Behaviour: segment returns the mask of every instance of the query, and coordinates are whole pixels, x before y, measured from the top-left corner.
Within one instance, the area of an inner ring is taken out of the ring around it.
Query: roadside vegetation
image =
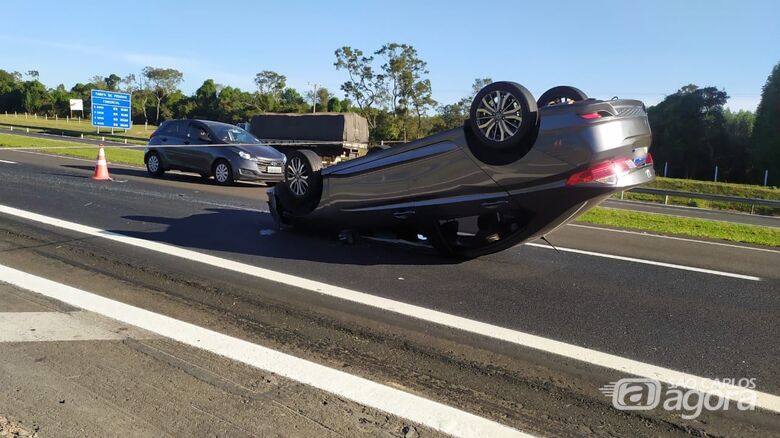
[[[15,147],[36,148],[35,152],[39,152],[63,155],[91,160],[96,159],[99,147],[76,142],[36,138],[0,133],[0,148]],[[139,167],[144,166],[142,149],[128,149],[116,147],[109,147],[105,149],[108,163],[133,165]],[[58,149],[65,147],[69,149]]]
[[[776,247],[780,246],[780,228],[758,226],[700,219],[659,214],[597,207],[577,219],[578,222],[657,233],[730,241],[743,243]]]

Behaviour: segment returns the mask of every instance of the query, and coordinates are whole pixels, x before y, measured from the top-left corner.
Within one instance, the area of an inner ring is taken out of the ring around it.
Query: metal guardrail
[[[739,203],[754,206],[767,206],[776,208],[780,208],[780,200],[776,200],[756,198],[748,198],[736,196],[689,192],[641,187],[630,189],[631,192],[657,195],[669,197],[669,196],[687,198],[700,199],[718,201]]]

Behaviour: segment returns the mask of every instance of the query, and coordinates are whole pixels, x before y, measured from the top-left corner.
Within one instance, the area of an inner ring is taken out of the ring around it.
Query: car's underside
[[[443,254],[467,258],[492,253],[544,235],[579,216],[615,192],[651,181],[655,177],[648,152],[651,136],[644,105],[634,100],[601,101],[588,98],[574,87],[555,87],[544,94],[537,104],[525,88],[512,82],[498,82],[487,86],[474,98],[469,119],[460,127],[405,144],[373,152],[366,156],[325,168],[311,151],[296,151],[290,154],[285,172],[286,182],[269,191],[271,211],[280,225],[361,231],[394,230],[413,239],[423,238]]]

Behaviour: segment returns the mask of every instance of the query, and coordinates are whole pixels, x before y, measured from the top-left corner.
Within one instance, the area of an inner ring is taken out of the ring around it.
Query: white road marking
[[[17,164],[16,162],[4,160],[0,160],[0,163],[11,164]]]
[[[0,264],[0,278],[4,282],[56,299],[63,302],[169,338],[255,367],[260,368],[374,408],[387,412],[451,435],[463,437],[526,437],[531,436],[498,423],[419,396],[324,366],[182,321],[129,305],[4,266]]]
[[[531,243],[526,243],[523,245],[540,248],[551,249],[556,249],[563,252],[568,252],[598,257],[644,264],[708,274],[735,278],[753,281],[761,281],[760,277],[715,270],[694,267],[644,259],[615,255],[590,251],[564,247],[556,246],[553,248],[547,244]]]
[[[584,228],[608,232],[612,232],[636,235],[647,237],[660,238],[672,240],[719,246],[748,250],[776,253],[780,253],[780,251],[766,248],[760,248],[735,244],[731,244],[719,242],[715,242],[686,238],[656,234],[645,232],[626,230],[621,230],[571,223],[568,226],[579,228]]]
[[[9,342],[77,341],[104,340],[117,340],[129,337],[127,332],[119,330],[119,326],[111,327],[98,323],[85,312],[62,313],[58,312],[0,312],[0,343]]]
[[[60,228],[133,246],[283,284],[410,317],[557,355],[590,364],[697,390],[709,394],[713,388],[723,389],[723,385],[714,380],[558,341],[434,310],[283,273],[162,243],[135,238],[6,206],[0,205],[1,213]],[[734,400],[739,400],[747,393],[755,397],[757,407],[780,413],[780,397],[735,386],[730,386]],[[723,392],[714,394],[720,396]]]

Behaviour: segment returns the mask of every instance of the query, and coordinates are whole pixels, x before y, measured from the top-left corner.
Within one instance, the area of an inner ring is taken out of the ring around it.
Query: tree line
[[[345,73],[346,81],[339,87],[343,95],[341,99],[326,88],[301,92],[287,85],[285,75],[265,69],[254,76],[255,89],[248,91],[207,80],[190,96],[179,90],[185,74],[173,68],[146,67],[137,73],[98,75],[67,89],[62,84],[50,89],[39,81],[39,72],[32,70],[25,73],[0,70],[0,111],[34,113],[64,116],[69,115],[69,98],[83,99],[86,111],[90,106],[90,89],[132,92],[133,122],[157,124],[167,119],[184,118],[201,118],[232,123],[248,121],[253,115],[264,112],[301,113],[313,111],[357,112],[368,120],[372,141],[407,141],[461,125],[467,117],[472,98],[483,86],[491,82],[491,78],[478,78],[474,80],[470,94],[455,102],[443,104],[434,100],[427,65],[412,45],[388,43],[371,52],[347,46],[335,50],[334,68]],[[726,91],[713,87],[684,86],[647,110],[654,136],[652,151],[660,174],[665,164],[668,176],[712,180],[715,165],[719,166],[719,180],[738,182],[763,183],[764,170],[769,170],[769,183],[780,184],[780,63],[775,66],[762,91],[761,102],[756,112],[745,111],[733,112],[724,107],[728,97]]]

